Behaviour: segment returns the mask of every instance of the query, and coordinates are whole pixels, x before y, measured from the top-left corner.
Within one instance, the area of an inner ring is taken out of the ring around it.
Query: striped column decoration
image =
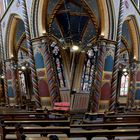
[[[20,88],[19,77],[18,70],[17,69],[13,69],[12,80],[12,84],[15,95],[16,104],[19,105],[21,104],[21,95]]]
[[[111,88],[111,92],[110,103],[109,110],[112,111],[115,109],[116,95],[117,95],[116,91],[117,93],[117,86],[118,78],[118,74],[119,58],[120,54],[121,38],[122,32],[123,18],[124,4],[124,0],[120,0],[120,4],[119,13],[118,22],[117,37],[117,44],[115,49],[114,64],[112,77]]]
[[[9,105],[9,101],[8,92],[8,87],[7,80],[6,67],[4,53],[5,55],[3,45],[2,35],[2,32],[1,25],[0,26],[0,52],[1,50],[0,54],[1,52],[0,56],[1,54],[1,59],[3,68],[1,69],[3,69],[4,81],[4,85],[5,97],[5,101],[6,105]]]
[[[97,67],[96,71],[95,80],[93,86],[93,110],[92,108],[93,112],[97,112],[99,108],[99,103],[101,91],[102,80],[102,76],[104,67],[104,62],[106,49],[104,44],[100,44],[103,42],[100,42],[99,47],[99,53],[97,63]]]
[[[128,102],[128,107],[130,107],[130,108],[134,106],[135,94],[135,77],[136,79],[135,75],[136,77],[135,73],[136,71],[135,70],[131,70],[130,73],[130,84],[129,89]]]
[[[93,106],[93,100],[94,88],[95,76],[97,64],[97,59],[98,51],[96,51],[94,55],[94,62],[93,63],[94,65],[92,77],[91,90],[89,97],[88,111],[91,112],[92,112]]]
[[[47,78],[49,90],[52,103],[53,106],[55,104],[53,103],[60,101],[60,97],[59,88],[57,81],[56,76],[52,63],[53,63],[51,57],[50,51],[49,49],[49,45],[47,44],[49,44],[46,40],[42,45],[43,52],[44,56],[45,68],[46,68]]]
[[[21,0],[21,2],[23,13],[23,19],[25,28],[26,36],[26,41],[28,50],[29,60],[31,70],[32,80],[33,87],[34,99],[35,102],[37,107],[41,107],[40,97],[39,94],[38,81],[36,69],[35,65],[34,54],[32,46],[30,31],[29,26],[28,16],[27,11],[26,2],[25,0]]]

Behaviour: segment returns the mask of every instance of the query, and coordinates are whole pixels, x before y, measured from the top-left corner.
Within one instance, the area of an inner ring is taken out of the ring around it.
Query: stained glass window
[[[25,84],[26,80],[25,82],[25,76],[23,72],[21,71],[19,71],[19,76],[20,80],[19,83],[20,81],[20,86],[21,94],[22,96],[26,96],[27,92],[26,83]]]
[[[28,58],[28,53],[24,51],[21,49],[19,49],[18,54],[18,58],[19,64],[25,62]]]
[[[120,92],[120,96],[127,96],[128,94],[129,78],[129,75],[122,75],[121,79]]]
[[[61,88],[66,87],[64,75],[64,69],[63,65],[62,58],[59,47],[57,45],[54,41],[51,45],[53,56],[53,58],[56,66],[58,81],[59,79],[59,85]]]
[[[92,49],[88,50],[88,51],[86,55],[84,66],[83,71],[81,83],[81,90],[88,92],[89,92],[91,87],[93,76],[95,63],[96,59],[95,61],[96,58],[95,53],[93,49]]]

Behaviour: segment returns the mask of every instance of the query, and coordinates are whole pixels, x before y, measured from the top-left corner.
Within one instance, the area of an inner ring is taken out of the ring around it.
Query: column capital
[[[34,45],[36,42],[40,43],[49,41],[49,36],[47,35],[43,35],[45,36],[42,36],[34,38],[31,40]]]
[[[107,46],[109,44],[113,46],[116,46],[117,42],[113,40],[107,39],[102,36],[99,36],[98,40],[97,38],[97,43],[98,43],[102,42],[100,43],[104,42]]]

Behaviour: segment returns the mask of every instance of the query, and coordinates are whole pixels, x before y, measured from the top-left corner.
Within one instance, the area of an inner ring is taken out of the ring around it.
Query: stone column
[[[32,46],[31,37],[29,25],[29,23],[27,11],[26,2],[25,0],[21,0],[22,7],[23,13],[23,19],[25,27],[26,39],[28,51],[29,59],[30,66],[31,70],[32,80],[33,87],[34,99],[35,102],[37,107],[41,107],[40,97],[39,95],[38,80],[36,69],[34,57],[34,54]]]
[[[136,82],[136,70],[137,64],[134,62],[133,61],[131,65],[130,63],[130,80],[129,91],[128,95],[127,106],[128,108],[132,108],[134,106],[135,94],[135,88],[136,84],[135,86]]]
[[[20,87],[19,78],[18,69],[16,68],[11,71],[13,71],[12,74],[12,84],[14,91],[16,104],[20,106],[21,104],[21,96]]]
[[[104,42],[101,40],[99,40],[97,44],[98,46],[97,45],[98,49],[97,64],[97,65],[95,77],[95,81],[94,79],[92,87],[93,90],[90,92],[94,92],[92,93],[93,95],[93,106],[92,110],[93,112],[97,112],[99,108],[99,104],[101,92],[102,80],[103,74],[104,64],[106,49],[105,42]]]
[[[112,73],[114,61],[115,45],[116,42],[109,40],[105,40],[107,41],[106,44],[106,48],[105,61],[103,74],[102,85],[101,91],[100,106],[101,111],[103,111],[108,110],[109,106],[109,104],[111,93],[111,85]]]
[[[47,40],[42,40],[42,44],[41,47],[43,51],[44,61],[46,72],[48,85],[51,99],[52,103],[53,106],[55,104],[53,103],[60,101],[60,95],[59,86],[57,80],[58,80],[57,77],[55,68],[52,56],[52,53],[49,45],[49,41]]]
[[[111,94],[110,105],[109,109],[110,111],[114,111],[115,107],[117,92],[118,76],[118,70],[119,62],[120,52],[121,42],[122,30],[123,20],[124,4],[124,0],[120,0],[120,4],[119,13],[118,21],[117,36],[117,44],[115,50],[114,64],[112,77],[111,90]]]
[[[8,105],[9,105],[8,89],[7,79],[6,68],[5,56],[4,53],[5,55],[4,51],[3,40],[2,34],[1,23],[0,25],[0,54],[2,63],[2,67],[4,78],[4,88],[5,94],[4,92],[5,96],[5,104]]]

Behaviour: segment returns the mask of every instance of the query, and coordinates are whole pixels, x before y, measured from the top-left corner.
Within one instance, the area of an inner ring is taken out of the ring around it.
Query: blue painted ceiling
[[[82,42],[84,45],[88,43],[92,38],[96,36],[97,32],[96,34],[95,28],[90,16],[87,11],[87,10],[81,2],[81,0],[64,0],[58,10],[54,16],[54,18],[51,24],[51,31],[55,37],[59,39],[64,38],[66,42],[70,40],[71,40],[74,42]],[[48,13],[50,16],[53,8],[54,10],[54,4],[56,7],[57,3],[56,0],[52,2],[52,6],[50,1],[48,6],[49,8]],[[96,8],[94,9],[96,10],[95,15],[99,16],[98,15],[98,9]],[[93,0],[95,1],[97,0]],[[93,9],[92,11],[94,11]],[[98,18],[97,16],[97,20]]]

